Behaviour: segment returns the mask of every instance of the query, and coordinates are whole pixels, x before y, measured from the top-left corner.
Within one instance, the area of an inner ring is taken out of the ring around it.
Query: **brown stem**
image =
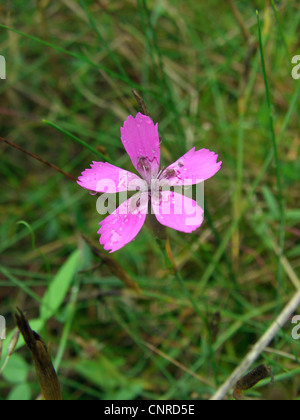
[[[241,82],[241,92],[243,93],[249,78],[251,66],[251,59],[255,54],[258,48],[258,44],[253,37],[247,26],[241,13],[235,3],[235,0],[226,0],[230,7],[237,23],[240,28],[242,34],[244,39],[248,46],[247,55],[245,59],[244,66],[244,76]],[[244,106],[245,106],[244,102],[244,98],[242,97],[239,102],[240,109],[243,111]]]
[[[247,27],[245,23],[242,15],[239,10],[235,4],[234,0],[227,0],[227,2],[229,5],[234,15],[236,20],[247,43],[250,43],[252,38],[251,34]]]
[[[145,115],[149,117],[150,117],[150,114],[146,105],[143,99],[139,93],[134,89],[132,89],[132,92],[140,107],[141,112]]]
[[[13,147],[27,155],[43,163],[53,169],[62,174],[69,179],[70,179],[76,182],[77,180],[76,178],[69,174],[65,172],[56,166],[48,162],[36,155],[29,152],[20,146],[1,137],[0,136],[0,140],[4,142],[10,146]]]
[[[86,236],[82,234],[83,238],[90,248],[92,252],[96,257],[100,258],[103,263],[107,265],[112,273],[122,281],[125,285],[133,290],[140,295],[141,291],[137,282],[135,282],[118,262],[108,255],[100,250]]]
[[[22,335],[26,344],[32,355],[35,363],[37,377],[42,391],[43,396],[46,401],[58,401],[62,400],[61,388],[47,348],[41,337],[31,329],[29,324],[25,316],[21,310],[17,307],[18,313],[14,314],[18,328]]]

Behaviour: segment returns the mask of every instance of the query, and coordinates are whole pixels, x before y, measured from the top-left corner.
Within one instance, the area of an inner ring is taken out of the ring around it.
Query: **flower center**
[[[155,156],[152,160],[147,157],[139,156],[141,157],[138,157],[137,169],[139,172],[147,182],[149,186],[150,185],[153,178],[157,177],[158,168],[159,166],[156,158]]]

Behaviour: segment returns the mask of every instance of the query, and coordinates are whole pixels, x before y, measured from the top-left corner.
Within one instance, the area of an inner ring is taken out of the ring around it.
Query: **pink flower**
[[[192,149],[174,163],[164,170],[159,171],[160,163],[160,143],[158,131],[158,124],[154,125],[153,121],[148,116],[138,113],[135,117],[129,116],[121,129],[121,140],[134,166],[139,173],[141,177],[106,162],[93,162],[90,169],[85,170],[77,181],[80,186],[88,190],[100,193],[116,193],[126,191],[138,191],[133,196],[122,204],[100,223],[100,244],[104,245],[104,249],[114,253],[136,238],[144,223],[150,206],[158,221],[163,225],[183,232],[190,233],[200,227],[203,221],[203,209],[192,199],[170,190],[170,187],[192,185],[200,183],[216,174],[220,169],[222,162],[217,162],[218,155],[206,149],[197,150]]]

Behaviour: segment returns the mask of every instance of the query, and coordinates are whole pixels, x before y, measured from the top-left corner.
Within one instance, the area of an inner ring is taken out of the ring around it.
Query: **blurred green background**
[[[76,177],[94,160],[102,160],[99,153],[121,167],[132,170],[132,166],[120,140],[120,127],[125,119],[139,110],[131,91],[134,87],[142,94],[162,137],[162,165],[172,163],[193,146],[215,151],[223,162],[222,170],[205,184],[205,222],[199,231],[189,235],[169,230],[170,245],[183,282],[171,272],[148,226],[144,226],[136,240],[111,256],[141,288],[140,295],[125,284],[89,247],[82,238],[83,233],[100,248],[97,232],[101,218],[96,211],[96,198],[59,173],[0,141],[0,239],[0,314],[6,317],[8,338],[5,342],[0,363],[4,364],[9,338],[15,328],[14,313],[16,306],[23,308],[50,348],[66,400],[132,399],[173,399],[208,400],[261,336],[295,292],[300,276],[299,104],[300,82],[291,77],[292,57],[299,53],[300,7],[295,0],[275,2],[236,0],[233,7],[228,1],[211,0],[207,2],[168,0],[29,1],[13,0],[1,5],[0,54],[7,59],[7,79],[0,81],[0,136],[19,145]],[[300,342],[291,338],[292,326],[289,322],[258,360],[273,368],[275,387],[261,386],[247,393],[247,397],[298,400],[300,391],[298,354]],[[21,341],[0,377],[0,399],[36,399],[40,393],[31,356]],[[272,104],[278,159],[276,160],[260,54],[256,8],[260,14],[266,70]],[[98,155],[81,143],[78,139],[97,151]],[[279,261],[278,255],[284,251],[285,257]]]

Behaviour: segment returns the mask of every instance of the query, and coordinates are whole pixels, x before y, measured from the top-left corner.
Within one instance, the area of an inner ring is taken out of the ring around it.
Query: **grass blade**
[[[59,271],[53,280],[45,294],[42,301],[41,310],[41,317],[43,321],[45,321],[52,317],[57,311],[59,309],[65,298],[75,275],[78,269],[79,263],[79,252],[77,249],[68,259]]]

